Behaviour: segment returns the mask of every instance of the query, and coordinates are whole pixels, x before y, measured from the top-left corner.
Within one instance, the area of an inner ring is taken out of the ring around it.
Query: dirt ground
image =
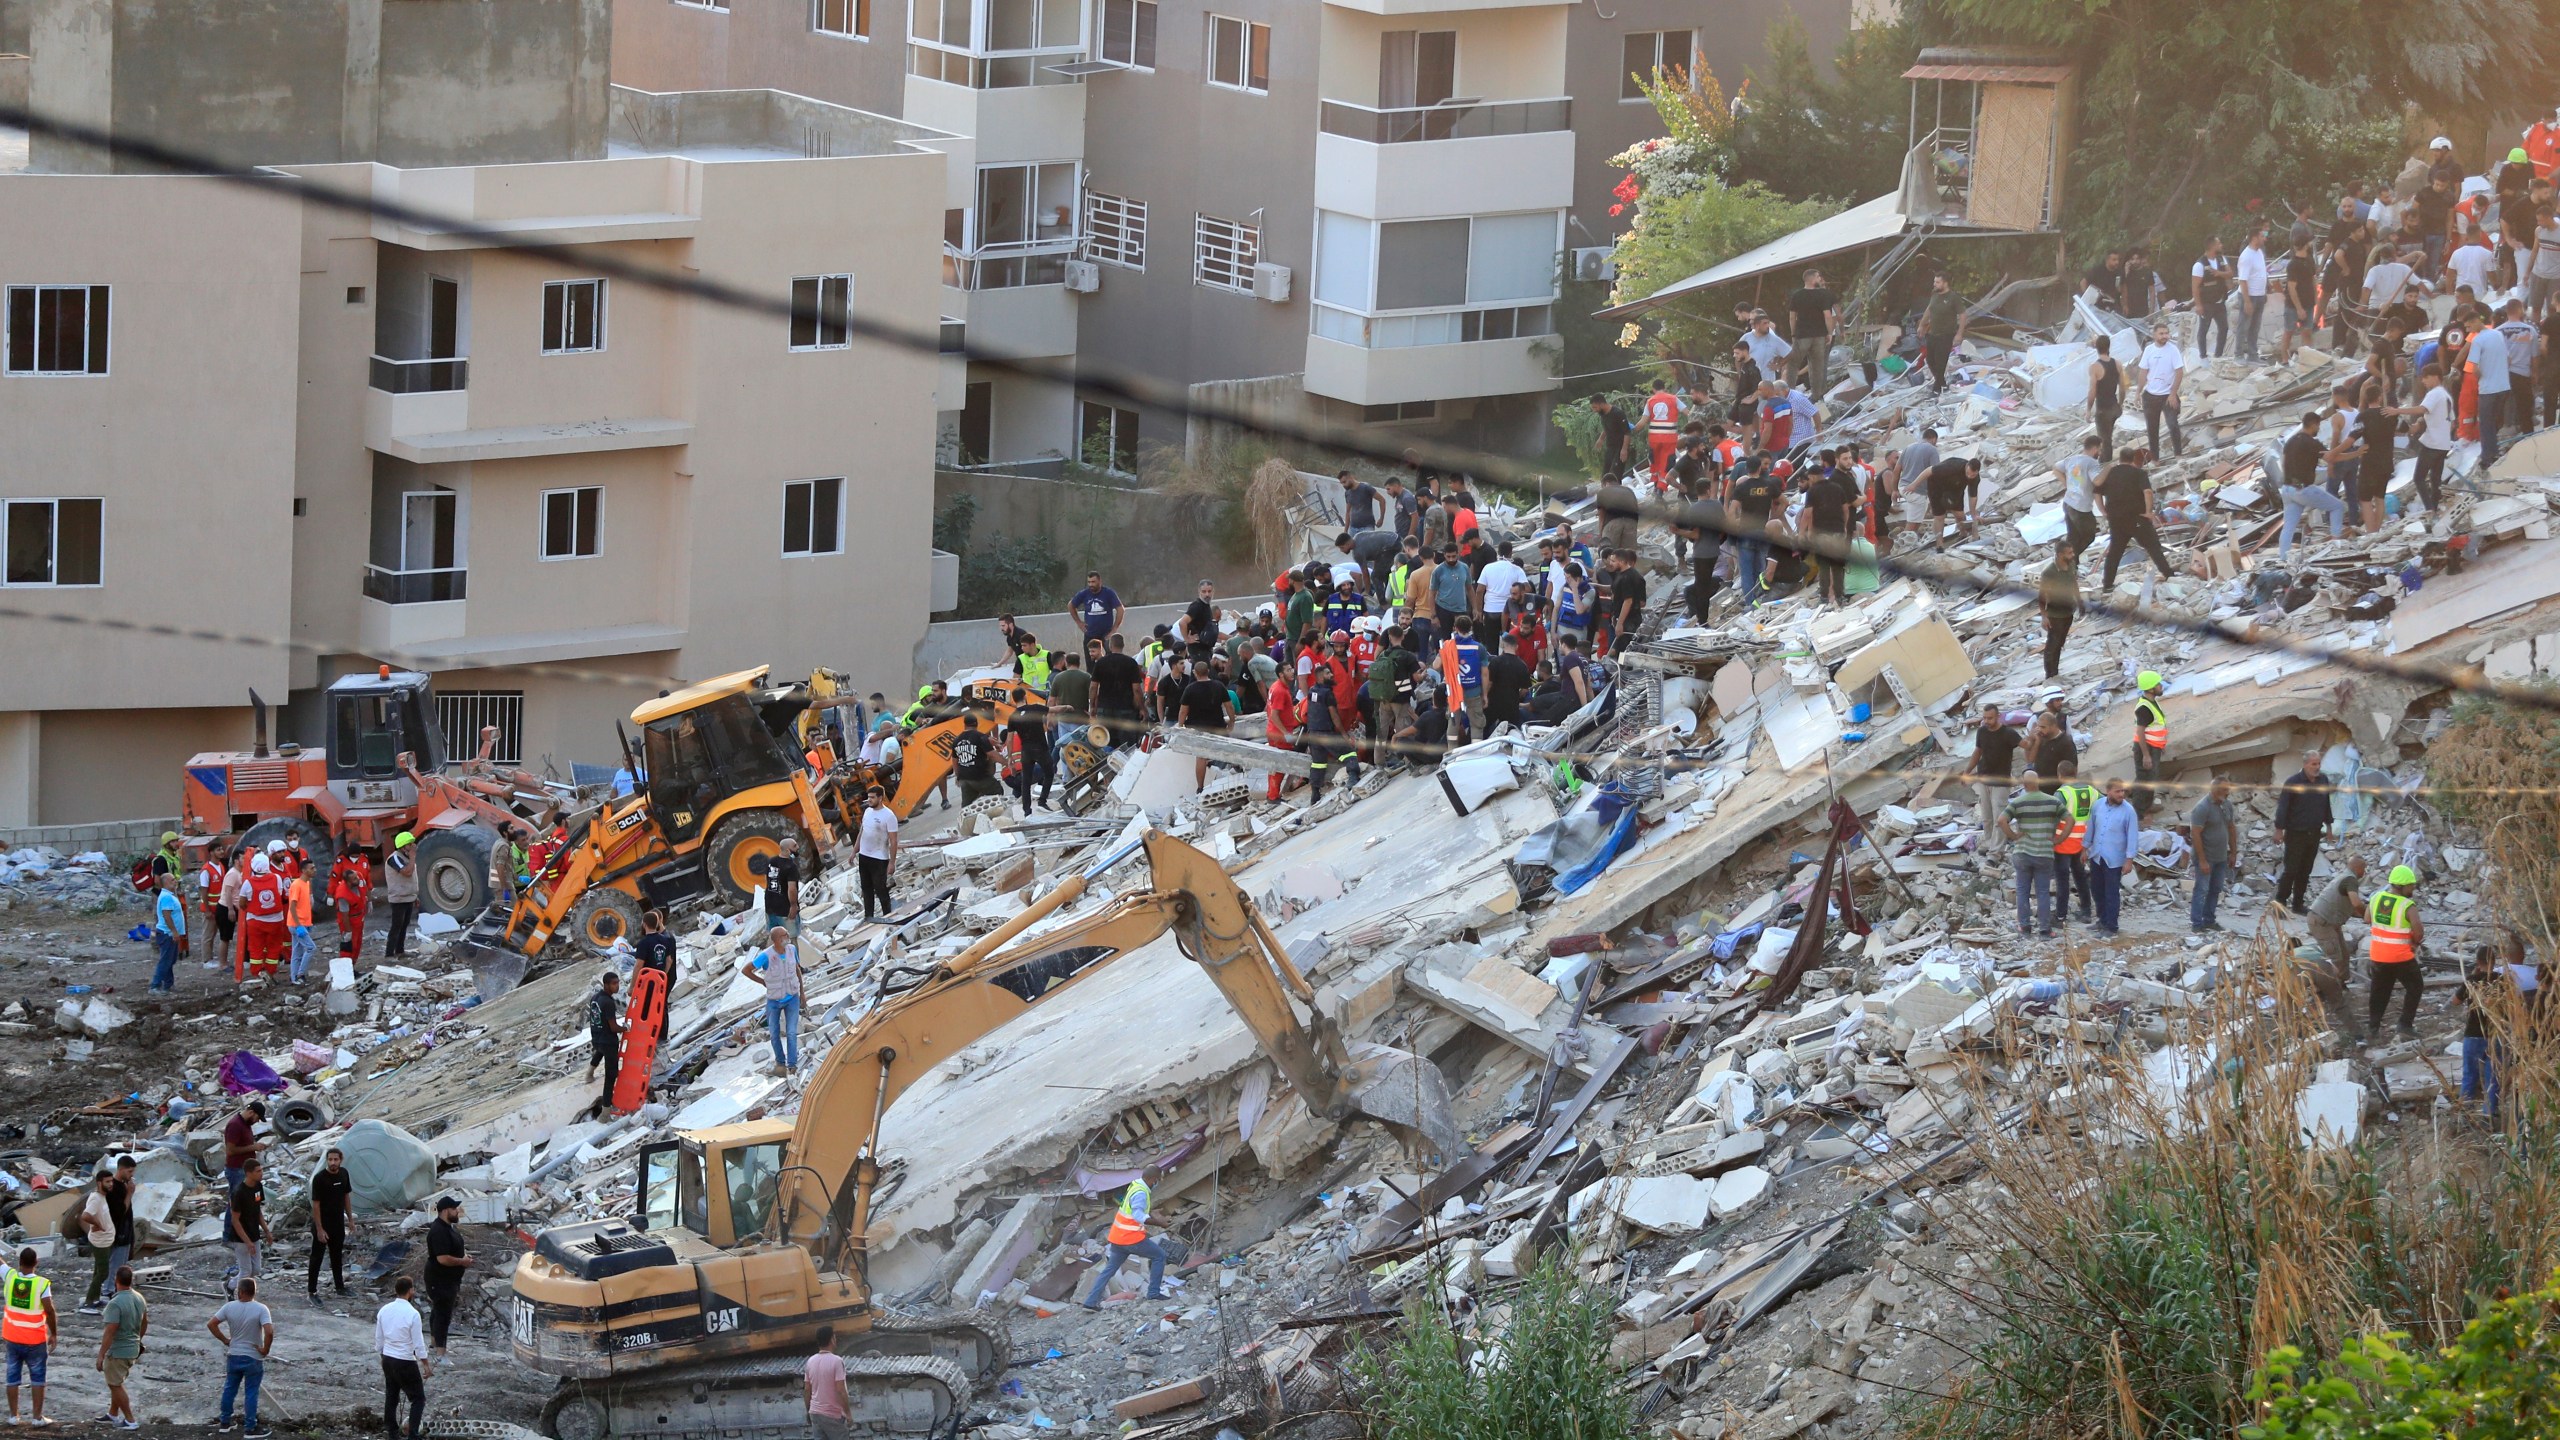
[[[241,987],[197,959],[180,962],[175,997],[149,995],[153,947],[123,938],[142,911],[77,914],[20,900],[0,915],[0,1013],[21,1002],[0,1052],[0,1078],[14,1099],[0,1114],[0,1167],[24,1177],[33,1155],[77,1176],[123,1142],[164,1132],[151,1107],[175,1093],[218,1108],[224,1097],[182,1089],[189,1068],[209,1084],[221,1054],[244,1047],[272,1054],[297,1037],[318,1041],[332,1025],[318,1007],[319,984]],[[270,1179],[271,1198],[290,1188],[296,1197],[268,1207],[278,1238],[266,1263],[277,1334],[265,1371],[260,1419],[281,1435],[321,1437],[379,1435],[381,1383],[373,1345],[373,1317],[394,1273],[419,1274],[424,1234],[402,1232],[400,1215],[359,1220],[348,1245],[349,1297],[334,1297],[324,1263],[321,1285],[327,1306],[312,1306],[303,1288],[309,1226],[293,1212],[300,1188]],[[130,1388],[147,1435],[177,1427],[198,1434],[216,1415],[223,1376],[222,1348],[205,1327],[218,1305],[230,1253],[215,1243],[170,1245],[137,1258],[152,1326]],[[429,1415],[535,1422],[552,1382],[508,1358],[502,1308],[467,1286],[448,1361],[428,1384]],[[54,1281],[62,1325],[50,1360],[46,1411],[73,1430],[106,1434],[104,1380],[95,1367],[100,1320],[77,1313],[92,1271],[88,1257],[66,1253],[40,1266]],[[76,984],[136,1014],[135,1023],[100,1041],[87,1061],[69,1061],[52,1013]],[[529,1243],[503,1230],[471,1230],[472,1253],[502,1262]],[[375,1284],[363,1276],[384,1243],[408,1240],[407,1260]],[[219,1181],[206,1181],[181,1200],[172,1221],[179,1224],[212,1208]]]

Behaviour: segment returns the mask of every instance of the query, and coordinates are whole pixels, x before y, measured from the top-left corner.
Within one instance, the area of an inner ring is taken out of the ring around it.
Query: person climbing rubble
[[[2135,772],[2134,801],[2138,812],[2147,816],[2151,806],[2169,745],[2169,727],[2162,698],[2163,678],[2157,671],[2143,670],[2137,677],[2138,696],[2133,710],[2134,736],[2132,754]]]
[[[1100,1310],[1108,1285],[1129,1258],[1141,1258],[1150,1262],[1146,1300],[1166,1300],[1163,1287],[1167,1256],[1160,1243],[1148,1234],[1152,1194],[1144,1168],[1124,1186],[1105,1236],[1106,1256],[1095,1268],[1093,1284],[1081,1304],[1088,1310]]]
[[[2415,1019],[2422,997],[2423,979],[2419,958],[2426,936],[2414,897],[2420,880],[2415,868],[2402,863],[2391,868],[2385,888],[2375,894],[2368,905],[2367,957],[2371,975],[2367,1030],[2378,1037],[2395,986],[2403,991],[2401,1017],[2396,1031],[2401,1040],[2415,1038]]]

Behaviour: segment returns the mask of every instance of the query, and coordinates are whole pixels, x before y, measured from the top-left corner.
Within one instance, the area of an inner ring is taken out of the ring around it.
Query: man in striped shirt
[[[2057,860],[2055,847],[2068,817],[2062,803],[2042,785],[2035,771],[2027,770],[2020,775],[2020,790],[2007,803],[2003,825],[2010,842],[2018,921],[2021,933],[2051,937],[2055,935],[2053,895]],[[2029,893],[2034,895],[2034,924],[2030,926]]]

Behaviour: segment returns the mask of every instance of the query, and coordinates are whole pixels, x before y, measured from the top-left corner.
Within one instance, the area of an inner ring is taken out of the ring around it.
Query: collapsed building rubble
[[[967,1408],[980,1434],[1196,1434],[1342,1398],[1346,1345],[1427,1286],[1461,1313],[1484,1313],[1543,1254],[1620,1295],[1612,1347],[1651,1426],[1684,1437],[1874,1434],[1889,1396],[1942,1383],[1964,1308],[1922,1277],[1947,1265],[1935,1204],[1968,1137],[2036,1105],[2093,1103],[1982,1064],[1994,1046],[2130,1056],[2168,1088],[2198,1066],[2198,1016],[2247,961],[2235,945],[2188,933],[2174,814],[2151,815],[2119,937],[2018,935],[1965,778],[1965,717],[2060,691],[2086,777],[2125,771],[2134,672],[2163,670],[2177,730],[2166,779],[2268,781],[2310,747],[2339,787],[2342,838],[2319,872],[2353,854],[2421,867],[2448,922],[2481,918],[2478,838],[2438,818],[2412,786],[2444,689],[2236,641],[2095,619],[2075,631],[2048,683],[2033,605],[1983,582],[2031,585],[2054,519],[2055,463],[2083,434],[2067,379],[2083,355],[2067,341],[1976,364],[1942,397],[1911,381],[1842,399],[1833,432],[1897,446],[1924,424],[1983,447],[1992,498],[1978,534],[1950,548],[1971,586],[1895,578],[1831,611],[1800,596],[1698,622],[1662,586],[1606,697],[1562,723],[1461,748],[1430,767],[1377,768],[1318,802],[1265,800],[1262,775],[1304,759],[1215,736],[1118,757],[1108,801],[1074,818],[981,801],[902,855],[897,915],[865,922],[850,873],[823,876],[804,917],[805,1049],[819,1055],[877,1000],[888,971],[949,960],[1144,825],[1189,839],[1237,876],[1346,1036],[1437,1058],[1452,1081],[1471,1153],[1425,1165],[1372,1127],[1312,1114],[1171,937],[941,1066],[886,1114],[878,1151],[893,1172],[866,1238],[873,1290],[903,1308],[990,1306],[1011,1317],[1011,1369]],[[244,990],[280,1154],[269,1206],[280,1215],[327,1147],[363,1156],[361,1203],[396,1237],[435,1193],[461,1196],[468,1222],[520,1232],[633,1212],[641,1147],[667,1134],[794,1112],[800,1086],[772,1064],[746,915],[711,915],[682,931],[655,1100],[630,1116],[599,1113],[579,1007],[597,971],[571,962],[492,995],[432,937],[404,964],[337,965],[309,991]],[[2306,351],[2289,367],[2201,366],[2187,458],[2160,467],[2175,574],[2155,578],[2154,603],[2189,618],[2249,618],[2294,638],[2521,677],[2560,666],[2560,548],[2547,533],[2555,495],[2527,443],[2448,511],[2275,560],[2264,448],[2345,363]],[[215,1242],[225,1052],[204,1051],[93,1115],[79,1154],[0,1161],[1,1184],[33,1190],[97,1153],[142,1153],[150,1239],[171,1249]],[[2342,1144],[2386,1114],[2443,1101],[2440,1025],[2424,1041],[2349,1052],[2300,1079],[2305,1143]],[[1171,1301],[1147,1303],[1135,1268],[1084,1312],[1111,1189],[1152,1166],[1161,1227],[1178,1241]],[[147,1015],[100,994],[0,1017],[74,1067],[138,1023],[183,1035],[217,1015]],[[2257,916],[2270,889],[2272,796],[2245,790],[2239,912]],[[60,1248],[74,1189],[11,1214],[17,1232]],[[1053,923],[1069,923],[1141,880],[1115,869]],[[510,1284],[504,1264],[475,1281],[493,1325]],[[1649,525],[1639,547],[1658,569],[1673,546]]]

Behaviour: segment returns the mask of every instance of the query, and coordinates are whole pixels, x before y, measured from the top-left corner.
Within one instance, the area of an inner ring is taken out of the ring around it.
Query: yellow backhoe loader
[[[1245,893],[1210,856],[1170,836],[1151,834],[1129,840],[949,961],[886,972],[875,1006],[824,1056],[794,1119],[749,1122],[684,1134],[640,1154],[638,1216],[548,1229],[514,1272],[511,1323],[515,1358],[563,1381],[542,1415],[545,1432],[562,1440],[687,1433],[743,1434],[805,1430],[798,1377],[818,1324],[834,1323],[847,1363],[859,1432],[922,1436],[950,1430],[976,1383],[992,1379],[1008,1361],[1001,1327],[977,1311],[916,1318],[881,1309],[868,1287],[866,1241],[885,1164],[873,1144],[888,1105],[945,1058],[1104,972],[1118,959],[1168,933],[1203,968],[1311,1110],[1339,1121],[1359,1112],[1381,1120],[1416,1149],[1454,1159],[1460,1150],[1443,1077],[1428,1061],[1380,1046],[1348,1046]],[[1152,870],[1152,888],[1121,897],[1089,917],[1013,942],[1142,845]]]

